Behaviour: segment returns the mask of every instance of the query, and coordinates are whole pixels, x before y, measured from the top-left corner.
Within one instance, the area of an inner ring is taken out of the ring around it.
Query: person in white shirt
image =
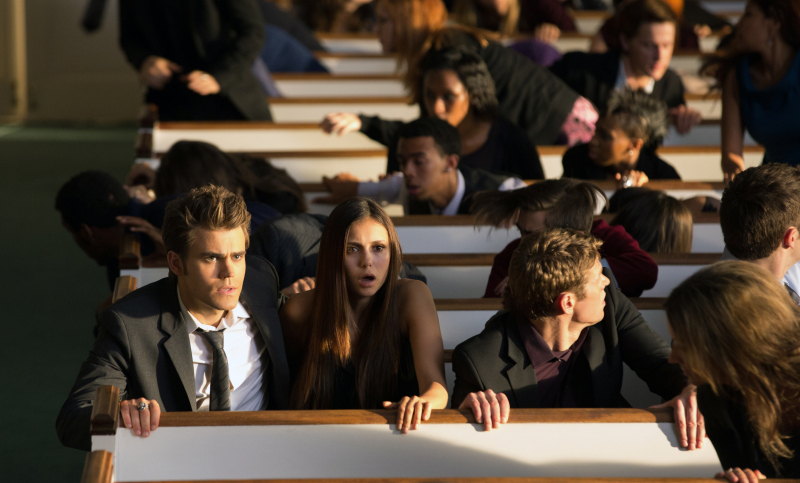
[[[89,429],[95,391],[100,386],[111,385],[119,387],[121,420],[137,435],[146,437],[159,426],[161,411],[209,411],[288,409],[290,379],[278,314],[280,303],[277,272],[269,262],[259,257],[245,255],[249,242],[250,215],[242,198],[221,187],[208,186],[192,190],[187,196],[172,201],[167,207],[162,233],[170,271],[169,277],[141,288],[122,298],[101,315],[99,334],[57,419],[56,427],[61,442],[67,446],[88,451],[91,447]]]
[[[331,193],[314,201],[324,203],[337,203],[355,196],[367,197],[380,202],[402,204],[406,215],[433,214],[446,215],[469,214],[472,194],[485,190],[513,190],[527,185],[518,178],[495,174],[482,170],[459,166],[461,143],[457,129],[439,118],[424,117],[403,125],[399,131],[397,154],[401,172],[392,174],[377,182],[362,182],[347,173],[331,179],[323,177],[323,182]]]
[[[749,261],[766,269],[782,282],[796,304],[800,303],[800,237],[800,170],[794,166],[774,163],[748,169],[737,175],[723,192],[720,209],[720,222],[726,247],[720,260],[737,260]]]

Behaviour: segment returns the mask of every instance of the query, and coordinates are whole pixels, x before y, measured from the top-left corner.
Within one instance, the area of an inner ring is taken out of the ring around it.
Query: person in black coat
[[[667,130],[667,110],[664,103],[640,91],[624,90],[612,92],[605,115],[598,121],[595,134],[589,143],[577,145],[566,151],[562,159],[563,177],[590,180],[618,179],[621,188],[639,186],[656,179],[681,179],[675,168],[657,156],[656,149]]]
[[[648,384],[649,389],[669,402],[661,406],[674,408],[677,422],[702,418],[690,407],[696,408],[694,386],[689,386],[679,366],[668,362],[670,347],[647,323],[629,300],[610,284],[611,272],[601,266],[598,247],[603,243],[589,234],[561,228],[538,230],[524,237],[511,260],[508,285],[504,295],[504,310],[490,319],[482,333],[458,345],[451,356],[456,376],[451,408],[472,408],[477,420],[488,426],[507,421],[508,408],[603,408],[630,407],[621,394],[624,362]],[[703,444],[704,434],[683,429],[679,433],[682,445],[692,449]],[[483,401],[497,404],[490,413],[482,413]]]
[[[765,268],[751,262],[729,260],[716,263],[699,271],[674,289],[665,304],[673,346],[670,360],[680,365],[691,383],[698,385],[698,404],[705,417],[706,429],[725,472],[717,475],[732,481],[756,482],[759,476],[800,479],[800,333],[800,311],[781,282]]]
[[[701,121],[701,113],[685,106],[684,89],[680,76],[669,68],[675,42],[677,19],[670,7],[660,0],[632,0],[619,11],[622,49],[601,54],[578,52],[569,52],[549,69],[579,94],[591,101],[600,112],[604,111],[611,93],[626,86],[636,90],[641,89],[666,103],[679,133],[685,133]]]
[[[193,2],[186,0],[120,0],[120,44],[128,60],[139,73],[147,87],[146,102],[158,105],[160,120],[225,120],[229,119],[272,120],[265,92],[251,71],[264,42],[264,25],[256,0],[231,0],[223,2],[204,0]]]

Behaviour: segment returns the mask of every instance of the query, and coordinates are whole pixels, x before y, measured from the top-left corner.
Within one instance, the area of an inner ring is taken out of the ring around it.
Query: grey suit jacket
[[[650,390],[666,399],[670,399],[679,394],[688,383],[679,366],[667,362],[671,347],[646,323],[631,301],[611,284],[606,289],[606,303],[603,320],[589,328],[577,362],[570,370],[567,381],[580,407],[612,408],[629,406],[621,395],[623,361],[647,383]],[[541,406],[535,370],[526,351],[513,313],[502,311],[488,321],[483,332],[458,345],[451,356],[456,377],[451,406],[457,408],[469,393],[491,389],[496,393],[505,393],[512,408],[535,408]],[[610,271],[604,268],[603,273],[611,279]]]
[[[195,379],[189,337],[178,300],[176,282],[166,278],[133,292],[113,305],[101,315],[99,334],[87,360],[82,364],[79,374],[67,400],[62,407],[56,423],[57,433],[63,445],[88,451],[91,446],[89,426],[96,387],[111,385],[118,387],[122,399],[146,398],[156,400],[163,411],[194,411],[196,407]],[[267,261],[257,256],[246,256],[247,267],[240,300],[254,320],[266,344],[266,349],[263,354],[264,379],[262,385],[265,395],[263,409],[288,409],[290,381],[278,311],[277,277],[274,267]]]

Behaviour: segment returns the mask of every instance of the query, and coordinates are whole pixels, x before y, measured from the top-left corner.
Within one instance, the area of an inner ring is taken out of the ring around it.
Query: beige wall
[[[28,0],[26,4],[27,48],[29,87],[29,120],[40,121],[116,122],[136,120],[142,100],[142,93],[134,70],[126,61],[118,43],[118,24],[117,1],[108,0],[101,28],[92,34],[85,33],[79,26],[87,0]]]

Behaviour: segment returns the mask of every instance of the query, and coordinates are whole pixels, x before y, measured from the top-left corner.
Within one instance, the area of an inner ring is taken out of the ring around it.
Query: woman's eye
[[[381,245],[378,245],[373,248],[377,251],[381,251],[385,249],[385,246]]]
[[[350,246],[346,248],[347,253],[353,253],[357,251],[357,247],[351,246]]]

